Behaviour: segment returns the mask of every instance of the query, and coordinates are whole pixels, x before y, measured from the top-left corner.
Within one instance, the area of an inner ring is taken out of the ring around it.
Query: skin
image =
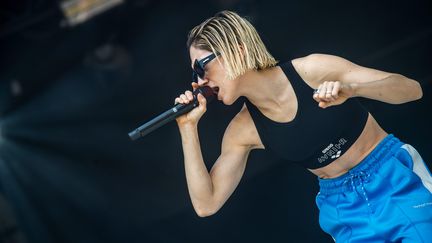
[[[209,172],[206,168],[202,156],[197,128],[198,122],[206,110],[206,99],[198,94],[199,107],[176,119],[181,134],[187,183],[192,203],[197,214],[202,217],[209,216],[217,212],[223,205],[236,188],[245,170],[249,153],[254,149],[266,149],[262,143],[246,106],[242,108],[229,124],[223,136],[220,155]],[[322,108],[341,104],[350,98],[358,96],[393,104],[400,104],[422,98],[422,91],[418,82],[398,74],[386,72],[360,66],[340,57],[322,54],[312,54],[308,56],[292,60],[295,69],[306,83],[311,87],[320,91],[310,96]],[[218,99],[226,105],[231,105],[241,96],[246,96],[266,117],[279,122],[289,122],[294,118],[297,111],[297,100],[292,86],[280,67],[275,67],[264,70],[250,70],[234,80],[225,79],[225,70],[223,66],[223,57],[219,56],[207,64],[205,77],[192,85],[193,90],[202,85],[219,88]],[[357,140],[347,152],[327,166],[309,171],[322,178],[334,178],[342,175],[359,163],[387,134],[379,125],[370,113],[366,125]],[[191,46],[190,50],[191,66],[195,59],[199,60],[211,53]],[[175,99],[175,103],[189,103],[193,99],[191,91],[187,91]]]

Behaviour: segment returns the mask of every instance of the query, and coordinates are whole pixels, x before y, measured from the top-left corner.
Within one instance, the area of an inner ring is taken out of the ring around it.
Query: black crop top
[[[297,97],[298,109],[294,119],[290,122],[282,123],[274,121],[262,114],[258,108],[252,104],[249,100],[245,99],[246,105],[250,113],[262,142],[266,149],[283,159],[300,165],[305,168],[314,169],[326,166],[335,160],[347,151],[360,135],[364,128],[368,117],[368,112],[359,102],[356,98],[350,98],[340,105],[332,106],[325,109],[319,107],[317,102],[312,97],[313,93],[313,89],[305,83],[295,70],[291,62],[287,62],[280,65],[291,84]]]

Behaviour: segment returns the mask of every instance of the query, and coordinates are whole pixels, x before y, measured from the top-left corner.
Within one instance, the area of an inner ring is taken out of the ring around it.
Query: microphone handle
[[[185,104],[178,104],[172,108],[168,110],[144,124],[139,127],[133,131],[129,133],[129,137],[133,140],[135,140],[150,133],[151,132],[173,120],[177,117],[182,115],[190,111],[200,104],[198,102],[195,98],[192,102],[193,103]]]

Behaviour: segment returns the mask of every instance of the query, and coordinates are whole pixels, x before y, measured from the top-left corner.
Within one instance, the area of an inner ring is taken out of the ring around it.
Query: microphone
[[[132,131],[128,134],[131,139],[135,140],[146,135],[169,122],[182,115],[190,111],[199,105],[197,98],[197,96],[200,92],[206,99],[208,104],[210,102],[214,99],[214,92],[212,88],[208,86],[202,86],[198,88],[193,92],[193,100],[187,104],[178,104],[151,120]]]

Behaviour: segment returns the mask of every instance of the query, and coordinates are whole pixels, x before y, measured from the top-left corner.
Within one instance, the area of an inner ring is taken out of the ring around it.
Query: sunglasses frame
[[[211,53],[211,54],[205,57],[200,60],[195,59],[194,65],[193,66],[192,77],[192,81],[194,82],[198,82],[198,77],[201,79],[203,79],[205,74],[205,66],[212,60],[218,56],[214,53]]]

